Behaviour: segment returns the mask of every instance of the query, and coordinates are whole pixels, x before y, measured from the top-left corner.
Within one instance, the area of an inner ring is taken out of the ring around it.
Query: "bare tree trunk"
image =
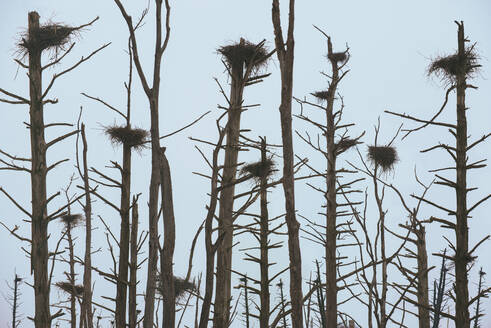
[[[457,327],[470,328],[469,302],[469,298],[467,268],[469,262],[467,208],[467,186],[466,177],[467,169],[466,165],[467,157],[467,127],[465,97],[466,83],[466,72],[462,66],[457,75],[457,120],[456,143],[456,203],[456,242],[455,265],[455,290],[456,306],[455,323]],[[463,21],[458,26],[458,54],[459,58],[465,58],[465,38]]]
[[[131,190],[130,192],[131,182],[131,145],[125,143],[123,146],[123,157],[122,174],[120,211],[121,221],[119,246],[120,246],[118,277],[117,283],[116,304],[115,314],[116,328],[126,328],[126,307],[128,283],[129,248],[130,229],[129,224]],[[129,121],[126,126],[129,128]]]
[[[175,246],[175,221],[170,168],[168,161],[165,154],[165,148],[161,148],[161,161],[160,173],[161,189],[163,216],[164,241],[160,259],[161,267],[161,274],[162,286],[165,291],[163,295],[163,328],[175,328],[175,294],[173,268],[173,258]]]
[[[243,64],[241,61],[239,65],[232,65],[231,70],[231,81],[230,104],[228,112],[227,136],[223,174],[221,185],[227,186],[220,192],[219,207],[219,232],[224,235],[223,240],[217,250],[216,293],[214,307],[214,328],[227,328],[230,315],[231,285],[232,252],[233,238],[233,212],[235,189],[235,182],[239,148],[238,144],[239,140],[240,122],[242,108],[243,82]]]
[[[294,28],[294,0],[289,0],[289,11],[288,28],[286,46],[283,37],[280,16],[279,0],[273,0],[272,5],[272,18],[275,36],[275,42],[281,73],[281,103],[279,109],[280,113],[283,147],[283,186],[285,198],[286,220],[288,231],[288,240],[290,264],[290,294],[292,310],[292,328],[303,328],[302,295],[302,275],[301,256],[299,238],[299,224],[296,219],[295,206],[294,183],[294,158],[292,138],[292,119],[291,112],[293,80],[294,40],[293,32]]]
[[[92,285],[91,272],[92,268],[91,263],[91,217],[92,213],[91,208],[91,201],[88,172],[87,155],[88,147],[85,132],[85,125],[82,124],[81,130],[83,145],[83,175],[85,198],[84,212],[85,216],[86,232],[85,246],[84,267],[84,274],[83,278],[84,286],[84,293],[82,305],[81,307],[82,317],[81,321],[84,320],[87,328],[93,328],[92,296]]]
[[[430,315],[429,310],[430,306],[429,301],[428,278],[428,259],[426,247],[425,229],[423,225],[419,227],[415,227],[415,230],[417,238],[417,252],[418,272],[417,297],[419,306],[418,309],[418,314],[419,328],[430,328]]]
[[[51,322],[49,294],[50,294],[50,287],[48,281],[48,265],[47,214],[46,207],[47,203],[46,192],[46,177],[47,173],[46,156],[46,145],[44,133],[44,124],[42,94],[42,83],[41,50],[37,47],[29,47],[30,116],[31,154],[32,163],[31,174],[32,208],[32,239],[31,262],[31,270],[34,274],[35,310],[34,324],[36,328],[49,328]],[[30,12],[28,16],[28,32],[30,40],[36,40],[36,35],[35,31],[39,28],[39,16],[37,12]]]
[[[129,315],[129,328],[136,328],[137,320],[137,298],[136,300],[137,292],[137,277],[138,255],[138,206],[137,199],[133,196],[132,211],[132,222],[131,226],[130,247],[130,270],[129,293],[128,297],[129,301],[128,309]]]
[[[70,292],[70,324],[71,328],[76,328],[76,296],[77,294],[75,288],[76,283],[75,278],[75,270],[74,249],[72,233],[72,226],[69,222],[66,227],[67,231],[67,236],[69,252],[69,265],[70,271],[68,275],[69,281],[72,288]]]
[[[331,60],[332,72],[332,81],[329,85],[326,112],[326,134],[327,160],[326,189],[326,199],[327,203],[326,210],[326,246],[325,250],[326,268],[326,328],[337,328],[337,253],[337,230],[336,232],[337,209],[336,194],[337,196],[336,183],[337,179],[336,172],[336,161],[335,132],[336,128],[334,120],[334,102],[339,76],[338,69],[336,61]],[[333,54],[331,39],[328,37],[328,56]]]
[[[261,291],[260,298],[261,302],[260,311],[260,328],[268,328],[269,326],[270,311],[269,270],[270,263],[269,260],[269,247],[268,243],[269,235],[269,222],[267,194],[267,175],[262,175],[260,183],[260,209],[261,213],[260,226],[260,257]],[[266,146],[266,137],[261,139],[261,162],[264,163],[267,161]]]
[[[149,192],[149,248],[148,259],[147,282],[145,297],[145,307],[143,324],[144,328],[153,328],[154,322],[155,299],[157,272],[158,252],[159,245],[158,234],[158,195],[160,179],[159,173],[161,166],[160,160],[161,154],[159,135],[159,101],[161,61],[170,37],[170,6],[168,0],[155,0],[156,5],[155,10],[155,42],[154,57],[152,77],[152,85],[149,84],[149,80],[145,75],[139,56],[135,31],[136,26],[133,25],[132,18],[126,11],[120,0],[114,0],[127,24],[130,36],[133,58],[137,71],[145,93],[149,101],[151,125],[150,131],[151,139],[152,165]],[[162,4],[165,3],[166,14],[165,17],[165,36],[163,39],[162,26]],[[173,290],[163,290],[164,294]],[[163,295],[165,299],[168,296]],[[171,264],[173,259],[170,259]],[[172,267],[167,269],[172,270]]]

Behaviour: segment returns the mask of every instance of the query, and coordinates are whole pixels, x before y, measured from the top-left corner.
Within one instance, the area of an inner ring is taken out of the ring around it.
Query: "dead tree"
[[[221,193],[224,189],[233,187],[242,182],[246,181],[251,177],[243,177],[239,179],[234,179],[228,183],[224,183],[224,173],[227,167],[226,165],[219,165],[219,159],[220,151],[228,149],[227,145],[224,145],[225,137],[230,130],[229,128],[230,120],[223,127],[220,122],[228,112],[224,112],[216,121],[216,126],[218,134],[218,140],[214,142],[191,137],[191,140],[207,145],[213,145],[213,151],[211,160],[207,158],[202,150],[196,146],[197,149],[211,170],[211,175],[194,172],[196,174],[210,180],[211,190],[209,194],[209,203],[206,207],[207,213],[204,221],[205,239],[206,263],[205,288],[205,293],[202,304],[199,322],[199,328],[204,328],[208,326],[209,314],[212,304],[215,269],[215,256],[220,246],[224,241],[226,234],[220,227],[214,227],[214,220],[217,219],[220,225],[219,216],[215,215],[218,205],[218,201]],[[259,196],[259,190],[253,190],[253,191],[240,194],[234,196],[234,201],[243,197],[247,199],[235,210],[231,212],[230,222],[233,235],[233,228],[235,220],[241,215],[256,201]],[[252,83],[260,82],[261,78],[250,77],[248,80]],[[216,80],[223,96],[229,101],[220,83]],[[228,327],[231,319],[230,314],[224,324]],[[217,232],[217,236],[213,238],[213,232]],[[241,108],[247,108],[247,106],[240,104]],[[191,264],[188,270],[188,279],[191,266]],[[241,147],[238,142],[235,147]],[[215,301],[214,308],[218,307]],[[238,170],[235,165],[234,170]]]
[[[223,56],[223,61],[230,77],[230,95],[226,98],[228,107],[224,108],[227,112],[228,117],[224,166],[221,182],[222,188],[219,198],[219,210],[218,219],[220,232],[224,235],[223,240],[217,249],[217,275],[216,292],[214,308],[214,327],[219,328],[227,327],[230,316],[231,286],[232,253],[233,237],[233,227],[235,183],[239,150],[239,142],[241,114],[247,108],[243,104],[243,93],[246,86],[257,83],[270,74],[256,75],[259,69],[266,64],[267,59],[271,56],[264,45],[265,41],[255,44],[241,38],[240,42],[219,48],[218,52]]]
[[[9,195],[5,190],[1,189],[4,194],[20,209],[30,218],[31,222],[31,271],[34,275],[35,311],[34,323],[36,328],[45,328],[50,326],[53,319],[63,314],[60,311],[52,316],[49,308],[50,304],[49,300],[50,288],[48,274],[48,260],[50,255],[48,249],[48,222],[64,214],[65,206],[50,214],[47,211],[48,203],[59,195],[59,193],[47,197],[46,189],[48,172],[69,159],[64,159],[48,166],[46,152],[49,148],[68,137],[75,135],[78,131],[71,131],[46,143],[45,136],[45,131],[47,127],[66,125],[70,124],[56,122],[48,124],[44,124],[44,104],[56,104],[58,99],[49,99],[48,94],[57,79],[79,66],[108,45],[104,45],[68,68],[53,75],[47,87],[43,91],[42,84],[42,75],[43,71],[57,64],[73,49],[74,43],[68,46],[72,36],[84,27],[91,25],[95,20],[87,24],[77,27],[72,27],[59,24],[50,24],[40,25],[38,12],[30,12],[28,16],[28,28],[19,45],[21,51],[29,61],[27,65],[17,59],[18,64],[29,71],[29,86],[30,94],[29,99],[16,95],[3,89],[0,92],[9,97],[0,101],[15,104],[27,104],[30,108],[30,120],[28,125],[31,138],[31,158],[22,160],[32,163],[30,170],[12,163],[7,165],[10,169],[30,172],[31,178],[31,195],[32,211],[28,212]],[[51,52],[53,55],[49,63],[42,65],[42,54]],[[3,153],[14,161],[20,160],[14,156]],[[58,54],[64,51],[62,55]]]
[[[247,140],[243,145],[254,149],[259,149],[261,153],[261,160],[243,165],[240,171],[241,178],[252,179],[254,185],[253,189],[258,188],[260,192],[260,214],[248,213],[244,213],[241,215],[254,222],[245,224],[236,224],[234,228],[235,236],[246,233],[252,235],[259,245],[241,250],[245,253],[244,260],[259,264],[260,278],[255,278],[250,276],[243,272],[232,270],[233,272],[241,277],[241,283],[238,288],[242,288],[245,292],[253,294],[250,297],[257,295],[260,302],[254,301],[256,312],[251,309],[247,309],[246,313],[250,316],[259,320],[259,326],[262,328],[270,327],[270,317],[278,310],[279,304],[271,308],[270,285],[283,273],[288,270],[288,267],[270,275],[270,267],[276,264],[271,258],[271,250],[282,248],[282,241],[277,241],[273,242],[271,238],[274,236],[286,234],[281,230],[285,224],[284,222],[271,226],[276,221],[282,219],[284,215],[280,215],[273,218],[269,218],[268,207],[268,189],[277,182],[270,179],[275,171],[275,165],[272,158],[267,149],[266,137],[262,137],[259,143],[252,140]],[[254,250],[260,251],[258,256],[250,252]],[[261,286],[259,288],[255,287],[257,285]]]
[[[362,297],[352,289],[351,285],[342,282],[351,295],[367,308],[367,315],[368,327],[387,327],[392,323],[401,326],[406,310],[399,305],[404,304],[404,298],[417,278],[413,278],[397,297],[391,299],[388,294],[389,288],[394,284],[388,276],[388,267],[401,252],[408,242],[409,233],[403,235],[401,243],[395,247],[392,253],[386,239],[386,234],[389,230],[386,220],[388,210],[384,206],[383,202],[386,194],[386,184],[382,182],[381,177],[391,171],[398,159],[396,149],[392,145],[400,130],[401,126],[391,141],[384,145],[380,145],[378,140],[380,131],[380,119],[378,124],[375,128],[375,136],[373,145],[369,146],[367,151],[368,163],[358,149],[359,158],[362,164],[361,168],[348,162],[354,169],[365,174],[370,178],[373,189],[374,200],[376,208],[377,223],[369,222],[370,215],[366,213],[368,209],[368,192],[366,191],[362,211],[357,210],[354,206],[350,205],[355,221],[362,233],[355,233],[352,223],[348,223],[348,229],[354,239],[359,251],[359,258],[355,272],[356,280],[366,297]],[[337,183],[345,199],[349,203],[347,196],[341,184]],[[376,224],[375,237],[371,233],[369,227]],[[398,311],[402,311],[401,320],[397,319],[395,315]]]
[[[19,299],[22,294],[19,290],[19,286],[22,282],[23,278],[22,280],[16,273],[13,280],[13,285],[10,285],[7,281],[7,286],[12,293],[12,295],[4,296],[5,300],[10,306],[12,311],[12,315],[11,328],[16,328],[20,326],[22,320],[19,311],[19,307],[21,303]]]
[[[132,127],[131,122],[131,97],[133,74],[133,64],[132,51],[130,41],[128,41],[129,67],[128,81],[124,83],[126,90],[126,113],[118,109],[102,99],[90,96],[84,93],[83,95],[100,103],[123,118],[125,122],[123,125],[113,125],[105,128],[105,132],[113,144],[122,146],[122,166],[112,160],[112,168],[116,169],[120,174],[121,178],[117,179],[112,178],[92,167],[92,171],[98,175],[104,182],[98,180],[94,180],[104,186],[115,188],[120,190],[120,203],[118,207],[98,193],[94,192],[97,197],[101,197],[105,203],[110,205],[117,210],[121,218],[119,242],[119,254],[115,311],[115,322],[117,328],[126,328],[126,307],[127,301],[129,261],[130,249],[130,227],[131,195],[131,172],[132,154],[133,150],[140,151],[144,148],[148,135],[148,131],[138,128]],[[139,27],[138,24],[135,29]]]
[[[446,213],[450,216],[455,216],[455,221],[434,217],[433,221],[440,223],[444,227],[455,232],[455,243],[450,241],[450,248],[455,252],[453,256],[444,255],[454,262],[455,274],[455,285],[452,297],[455,301],[455,312],[454,319],[456,327],[469,328],[470,324],[469,307],[482,296],[488,293],[489,289],[482,290],[480,294],[475,297],[469,298],[468,277],[470,264],[476,257],[474,253],[479,245],[491,237],[486,236],[473,247],[469,248],[468,232],[469,228],[468,221],[471,212],[491,197],[491,193],[472,205],[468,205],[467,194],[477,188],[469,188],[467,184],[467,171],[485,167],[484,160],[473,162],[468,162],[468,151],[485,141],[491,134],[491,132],[470,143],[467,127],[466,105],[465,101],[467,89],[474,89],[478,88],[467,82],[476,72],[480,66],[474,45],[467,46],[465,42],[469,42],[464,33],[464,25],[462,21],[456,23],[458,27],[458,49],[456,53],[445,57],[435,58],[428,70],[429,74],[433,73],[442,78],[448,85],[443,105],[437,113],[430,119],[420,119],[406,114],[402,114],[386,111],[387,113],[423,124],[415,128],[406,130],[405,136],[429,126],[446,127],[455,139],[455,145],[451,145],[442,143],[422,150],[423,153],[438,150],[445,150],[450,156],[454,164],[452,166],[434,169],[437,184],[451,188],[455,191],[456,199],[455,209],[448,208],[440,203],[422,197],[422,201]],[[438,117],[444,110],[447,105],[449,94],[456,89],[456,111],[457,123],[450,123],[437,121]],[[456,179],[444,177],[440,172],[450,170],[455,171]]]
[[[134,25],[132,18],[126,11],[120,0],[114,0],[120,10],[129,30],[133,60],[145,93],[149,101],[151,125],[150,131],[151,141],[152,165],[149,192],[149,246],[148,261],[147,284],[145,296],[145,310],[143,326],[147,328],[153,328],[154,316],[154,306],[156,286],[158,254],[159,247],[158,232],[158,205],[159,183],[162,187],[162,197],[164,197],[164,185],[161,181],[163,174],[162,152],[160,144],[159,125],[159,102],[161,61],[168,44],[170,36],[170,8],[169,1],[155,0],[155,45],[152,76],[152,82],[145,74],[140,60],[135,31],[138,24]],[[173,256],[175,244],[175,222],[170,218],[164,216],[164,244],[163,249],[165,249],[164,268],[162,274],[165,293],[164,298],[163,310],[165,314],[164,327],[174,327],[175,319],[175,298],[173,280]],[[163,32],[162,9],[163,2],[165,5],[165,32]]]
[[[272,21],[274,29],[276,51],[281,71],[281,101],[279,109],[280,113],[283,147],[283,186],[285,198],[286,220],[289,236],[288,241],[290,264],[290,295],[292,307],[292,328],[303,328],[302,297],[303,292],[302,287],[301,256],[299,238],[299,224],[296,218],[295,207],[294,180],[294,156],[292,138],[292,115],[291,111],[292,103],[293,77],[294,47],[294,0],[289,1],[288,29],[285,43],[281,24],[279,0],[272,0]]]
[[[337,275],[339,268],[348,265],[343,261],[345,257],[338,256],[340,247],[356,246],[348,243],[337,244],[338,240],[341,240],[350,235],[345,223],[338,222],[338,218],[352,216],[351,212],[343,209],[359,203],[346,202],[337,202],[337,196],[341,193],[349,194],[361,192],[353,188],[353,184],[361,179],[356,179],[343,183],[343,192],[336,185],[337,181],[344,175],[357,172],[352,170],[337,167],[337,161],[340,155],[358,144],[364,133],[352,139],[348,134],[348,128],[354,124],[341,123],[344,107],[341,96],[336,97],[338,86],[349,71],[344,69],[349,59],[349,48],[342,52],[334,52],[330,36],[319,30],[327,39],[327,57],[330,63],[332,73],[325,76],[329,76],[328,89],[312,93],[319,103],[311,102],[295,98],[302,108],[299,118],[308,124],[319,130],[317,141],[312,140],[308,131],[304,134],[296,133],[300,138],[315,151],[321,154],[326,163],[326,170],[318,170],[306,164],[311,169],[312,177],[321,177],[325,185],[325,189],[307,183],[316,191],[321,192],[326,201],[325,208],[325,224],[320,224],[310,221],[308,225],[313,231],[302,229],[308,234],[308,238],[319,244],[324,248],[325,256],[325,272],[326,286],[325,313],[320,315],[325,317],[326,328],[336,328],[338,324],[338,292],[341,288],[337,286]],[[322,111],[324,122],[305,113],[304,105]],[[340,108],[336,110],[335,105],[336,99],[341,99]],[[325,139],[322,146],[319,139],[322,135]]]
[[[80,322],[81,327],[94,328],[93,320],[92,299],[93,299],[92,286],[92,262],[91,258],[92,250],[92,201],[89,182],[88,153],[88,145],[85,130],[85,126],[83,123],[81,127],[82,151],[82,167],[81,169],[77,153],[77,167],[79,171],[79,175],[83,181],[83,188],[85,197],[83,205],[85,221],[85,243],[84,266],[83,282],[84,288],[83,298],[81,306]],[[77,142],[77,151],[78,149],[78,140]]]

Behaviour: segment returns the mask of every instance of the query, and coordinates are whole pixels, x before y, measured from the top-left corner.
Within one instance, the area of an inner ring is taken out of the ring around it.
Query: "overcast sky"
[[[363,141],[367,144],[373,143],[373,127],[380,115],[382,129],[381,144],[391,139],[401,121],[382,112],[387,109],[428,119],[441,105],[446,90],[438,78],[427,78],[426,71],[432,57],[453,52],[457,45],[457,26],[453,20],[464,20],[466,34],[477,46],[483,69],[472,82],[479,90],[469,90],[467,96],[469,133],[474,139],[488,132],[491,120],[490,73],[491,40],[489,36],[491,5],[487,0],[468,1],[444,0],[422,1],[348,1],[302,0],[296,4],[294,95],[300,98],[327,87],[327,82],[319,72],[328,70],[325,39],[312,25],[318,26],[332,37],[335,50],[343,51],[348,44],[351,55],[349,71],[340,88],[345,104],[344,122],[355,122],[351,135],[366,131]],[[217,48],[243,37],[257,43],[266,38],[268,48],[274,47],[270,1],[181,0],[171,2],[171,37],[162,65],[161,105],[160,120],[161,134],[166,134],[190,122],[209,109],[213,112],[190,129],[163,141],[172,170],[177,228],[175,273],[183,276],[187,269],[188,250],[195,231],[204,218],[209,182],[191,172],[209,172],[188,136],[215,139],[216,104],[225,104],[212,77],[217,77],[226,88],[228,81]],[[51,92],[52,98],[59,98],[59,104],[46,106],[46,122],[76,122],[81,105],[88,132],[90,165],[116,175],[103,167],[111,160],[120,160],[122,149],[112,146],[103,133],[103,126],[123,123],[111,111],[81,96],[81,91],[102,98],[116,107],[125,108],[125,97],[123,83],[127,78],[128,60],[126,53],[127,28],[113,1],[96,1],[27,0],[1,2],[0,87],[28,97],[28,83],[25,71],[12,60],[18,57],[16,45],[22,32],[26,29],[28,11],[37,10],[43,23],[47,20],[79,26],[99,16],[99,21],[82,32],[72,53],[45,75],[45,86],[53,73],[63,69],[106,42],[113,42],[110,46],[75,71],[59,79]],[[419,154],[420,150],[442,141],[453,142],[445,129],[429,128],[395,142],[400,160],[393,173],[385,177],[407,195],[419,192],[413,176],[414,167],[425,184],[431,182],[433,175],[427,171],[450,164],[445,153]],[[244,114],[242,126],[251,130],[249,137],[267,136],[270,143],[281,144],[278,106],[280,98],[279,67],[275,57],[266,69],[273,74],[263,84],[247,89],[244,103],[262,105]],[[0,103],[0,149],[22,157],[29,157],[29,134],[23,122],[28,120],[28,107]],[[0,292],[9,295],[6,281],[12,281],[15,272],[30,283],[29,261],[20,248],[21,244],[2,228],[0,234],[4,249],[0,254]],[[99,202],[94,205],[94,249],[102,248],[94,257],[95,264],[107,270],[110,264],[104,232],[97,215],[102,216],[119,235],[118,215]],[[146,205],[150,166],[150,151],[134,155],[133,192],[143,194],[140,203],[140,215],[143,228],[148,217]],[[30,200],[29,177],[23,173],[0,171],[0,184],[28,209]],[[314,221],[322,218],[315,214],[321,210],[322,199],[299,181],[296,192],[298,212]],[[491,231],[490,204],[486,204],[474,212],[470,224],[470,247]],[[141,58],[148,73],[153,59],[153,17],[149,15],[144,26],[138,33]],[[148,104],[135,75],[133,105],[134,126],[149,128]],[[21,233],[30,234],[25,218],[5,197],[0,197],[0,220],[9,226],[19,225]],[[469,195],[469,205],[490,192],[491,170],[486,168],[469,174],[469,185],[481,188]],[[48,190],[52,193],[64,188],[75,169],[73,159],[49,175]],[[304,278],[308,278],[314,259],[321,259],[323,250],[306,240],[302,240]],[[479,259],[469,278],[474,295],[480,266],[491,273],[490,242],[481,247]],[[407,219],[394,196],[387,195],[388,225],[394,229]],[[49,164],[67,157],[73,158],[75,139],[69,139],[48,152]],[[437,226],[427,227],[429,254],[445,248],[441,230]],[[20,311],[26,316],[33,316],[33,291],[23,283]],[[310,157],[312,165],[323,169],[322,160],[297,138],[294,151],[301,157]],[[433,186],[428,197],[451,206],[455,196],[441,186]],[[284,206],[281,187],[272,192],[270,203],[271,216],[283,214]],[[362,323],[366,322],[365,309],[352,302],[341,308]],[[203,238],[199,238],[193,276],[204,270]],[[113,293],[100,277],[94,274],[96,298]],[[469,153],[473,161],[489,157],[491,148],[489,142]],[[275,253],[276,261],[275,272],[287,266],[288,258],[286,247]],[[254,275],[257,270],[241,260],[238,249],[233,268]],[[6,302],[0,298],[0,327],[8,326],[10,311]],[[147,1],[132,1],[127,9],[135,18],[146,7]],[[50,245],[54,245],[63,226],[56,222],[50,225]],[[455,120],[455,102],[453,94],[442,119]],[[47,141],[70,130],[64,128],[54,128],[47,132]],[[241,155],[240,161],[256,161],[260,155],[252,151]],[[422,219],[446,214],[424,207]],[[58,264],[55,282],[63,278],[64,264]],[[118,194],[104,189],[108,198],[118,201]],[[294,119],[294,128],[303,131],[308,128]],[[344,157],[359,163],[354,151]],[[431,256],[429,264],[439,266],[439,259]],[[491,326],[491,319],[485,316],[482,327]],[[491,301],[485,301],[483,313],[489,312]],[[238,248],[251,244],[244,236]],[[52,301],[63,295],[53,289]],[[25,318],[21,327],[32,327],[31,322]],[[83,235],[80,228],[77,242],[81,247]],[[396,248],[396,240],[389,240],[390,247]],[[299,113],[300,108],[294,104],[293,113]],[[142,272],[140,290],[145,286]],[[360,145],[360,151],[366,152],[366,145]],[[431,272],[432,280],[437,274],[437,269]],[[62,198],[53,207],[63,204]],[[369,185],[360,184],[360,190]]]

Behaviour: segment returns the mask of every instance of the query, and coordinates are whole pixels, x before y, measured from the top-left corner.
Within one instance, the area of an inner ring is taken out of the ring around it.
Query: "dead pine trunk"
[[[70,324],[71,328],[76,328],[76,322],[77,324],[76,315],[76,296],[77,294],[75,288],[76,284],[75,277],[75,269],[74,248],[72,230],[73,226],[69,223],[66,225],[67,233],[67,237],[69,252],[69,263],[70,271],[68,276],[70,284],[72,288],[70,295]]]
[[[287,39],[285,44],[281,25],[279,0],[273,0],[272,5],[272,20],[274,29],[276,50],[280,65],[281,75],[281,102],[279,107],[281,124],[283,148],[283,186],[285,198],[286,220],[288,231],[288,239],[290,266],[290,294],[292,310],[292,328],[303,328],[303,321],[302,302],[303,298],[302,285],[301,256],[299,238],[299,224],[296,218],[295,207],[294,182],[294,158],[292,138],[292,116],[291,112],[293,81],[294,43],[294,0],[289,0],[289,13]]]
[[[161,266],[161,278],[162,286],[167,292],[163,294],[163,317],[164,327],[174,328],[175,316],[175,290],[173,270],[173,258],[175,246],[175,221],[173,201],[171,175],[169,163],[165,154],[165,147],[161,147],[160,172],[160,176],[163,217],[164,239],[163,246],[161,250],[160,262]]]
[[[48,283],[48,264],[47,215],[46,206],[47,202],[46,193],[46,177],[47,173],[46,156],[46,145],[44,133],[44,124],[42,94],[42,79],[41,56],[42,50],[38,47],[34,46],[30,46],[28,50],[29,62],[30,118],[31,157],[32,161],[31,174],[32,218],[32,239],[31,262],[31,270],[34,274],[35,311],[34,322],[36,328],[49,328],[51,322],[49,294],[50,294],[50,287]],[[36,30],[39,29],[39,14],[31,11],[28,15],[28,35],[31,45],[36,43]]]
[[[325,134],[326,140],[327,155],[326,194],[326,245],[325,249],[326,269],[326,328],[337,328],[337,265],[336,254],[337,248],[336,243],[338,235],[336,230],[337,210],[336,194],[337,196],[336,183],[337,179],[336,172],[336,157],[335,132],[336,128],[334,120],[334,107],[335,95],[339,78],[339,72],[337,63],[334,59],[330,59],[332,68],[332,81],[329,86],[327,93],[326,120],[326,125],[327,129]],[[333,53],[331,40],[328,36],[328,58],[332,58]]]
[[[84,327],[93,328],[92,295],[92,280],[91,274],[92,270],[91,259],[91,250],[92,230],[91,219],[92,215],[91,198],[90,188],[89,184],[88,165],[87,155],[88,149],[87,141],[85,131],[85,125],[82,123],[81,131],[83,146],[83,153],[82,157],[83,161],[83,172],[82,176],[84,184],[85,197],[84,212],[86,229],[84,265],[84,274],[83,278],[84,288],[83,299],[81,309],[81,325],[84,324]]]
[[[242,105],[244,65],[243,61],[239,61],[231,64],[231,80],[230,103],[228,113],[227,134],[222,185],[229,185],[220,192],[219,201],[219,232],[224,235],[223,239],[217,251],[216,293],[214,307],[214,319],[213,323],[215,328],[227,328],[230,315],[231,285],[232,250],[233,238],[233,210],[235,190],[235,186],[234,182],[236,177],[239,147],[238,146]]]
[[[145,93],[149,102],[151,126],[150,130],[151,142],[151,173],[149,189],[149,244],[148,259],[147,282],[145,296],[145,306],[143,324],[143,328],[153,328],[154,324],[156,282],[157,278],[157,267],[159,246],[158,231],[158,208],[161,161],[161,153],[159,133],[159,106],[160,74],[162,58],[168,44],[170,36],[170,9],[169,0],[155,0],[155,45],[152,75],[148,79],[145,75],[139,55],[136,36],[132,18],[127,12],[120,0],[114,0],[122,15],[127,25],[130,36],[131,47],[133,60]],[[164,310],[171,314],[164,320],[163,327],[174,327],[175,317],[175,308]],[[172,285],[163,286],[164,299],[174,299],[174,290]],[[174,244],[174,240],[165,241],[166,235],[164,235],[164,244]],[[173,275],[173,266],[164,268]],[[162,7],[165,3],[165,18],[162,17]],[[172,306],[173,302],[166,302],[163,307]],[[163,32],[163,21],[165,21],[165,32]],[[172,262],[173,258],[165,260]],[[164,230],[167,228],[164,221]],[[165,276],[170,274],[166,271]]]
[[[260,305],[260,314],[259,318],[260,322],[260,328],[268,328],[269,326],[270,313],[269,268],[270,264],[269,259],[269,247],[268,243],[269,235],[269,222],[267,194],[267,190],[268,176],[266,175],[261,176],[260,185],[260,254],[260,273],[261,277],[260,280],[261,284],[260,288],[261,292],[260,297],[261,302]],[[261,139],[261,162],[265,164],[267,160],[266,145],[266,137]]]
[[[131,192],[130,188],[131,184],[131,145],[124,143],[123,146],[123,161],[122,170],[121,191],[120,214],[121,219],[119,247],[120,248],[116,300],[115,318],[116,324],[116,328],[126,328],[126,310],[128,283],[129,254],[130,232],[130,202]],[[126,128],[130,128],[129,122],[128,120]]]
[[[418,307],[418,314],[419,328],[430,328],[430,315],[429,310],[430,306],[429,301],[428,276],[428,259],[426,245],[426,234],[424,226],[420,225],[419,227],[415,227],[417,247],[417,263],[418,273],[417,296],[418,302],[421,306]]]
[[[130,271],[128,303],[129,323],[129,328],[136,328],[137,322],[137,287],[138,251],[138,207],[137,198],[133,196],[132,209],[132,219],[130,241]]]
[[[469,261],[468,237],[467,189],[466,175],[467,171],[467,126],[465,96],[467,86],[465,69],[462,67],[459,71],[456,77],[457,101],[456,157],[456,186],[455,190],[456,194],[456,241],[455,264],[455,296],[456,300],[455,311],[455,324],[457,327],[470,328],[469,301],[468,280],[467,269]],[[458,24],[458,54],[459,58],[466,58],[464,27],[463,21]]]

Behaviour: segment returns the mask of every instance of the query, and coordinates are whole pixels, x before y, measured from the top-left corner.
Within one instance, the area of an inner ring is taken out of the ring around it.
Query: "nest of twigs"
[[[346,52],[335,52],[327,55],[328,59],[337,63],[344,62],[346,61],[348,57]]]
[[[255,180],[260,181],[261,179],[268,178],[273,174],[275,167],[275,162],[269,158],[263,161],[254,162],[243,166],[240,171],[240,175],[251,175]]]
[[[451,55],[436,57],[431,63],[428,69],[428,75],[434,74],[443,80],[454,82],[459,74],[463,74],[467,77],[473,77],[481,65],[478,64],[479,57],[473,46],[467,48],[462,56],[457,53]]]
[[[73,285],[69,282],[65,281],[61,282],[57,282],[55,285],[60,289],[70,295],[77,296],[82,296],[84,292],[84,286],[82,285]]]
[[[223,56],[227,64],[232,67],[236,67],[241,69],[245,66],[246,67],[252,66],[253,69],[258,69],[266,64],[268,57],[268,51],[263,42],[256,44],[252,43],[242,38],[241,37],[240,42],[221,47],[216,51]]]
[[[22,36],[21,40],[18,44],[22,52],[28,52],[34,50],[40,51],[49,50],[54,51],[55,53],[61,50],[65,50],[67,45],[77,33],[79,29],[69,26],[57,23],[47,23],[34,30],[31,30],[31,33],[25,32]]]
[[[321,102],[323,101],[327,101],[329,99],[330,93],[330,92],[326,90],[324,91],[319,91],[311,93],[317,100]]]
[[[390,146],[368,146],[368,158],[372,163],[374,165],[380,167],[383,172],[389,171],[393,169],[394,165],[398,160],[397,152],[395,148]]]
[[[81,220],[82,222],[84,218],[83,217],[81,214],[67,214],[60,217],[61,221],[63,222],[65,226],[70,227],[74,227],[81,223]]]
[[[174,286],[175,298],[178,299],[183,296],[186,292],[190,292],[195,291],[197,287],[194,283],[179,277],[174,276]],[[157,290],[160,295],[163,295],[164,291],[164,287],[162,285],[162,281],[160,278],[160,274],[158,277],[158,283]]]
[[[342,138],[342,139],[338,141],[335,145],[336,151],[338,152],[342,152],[349,149],[350,148],[355,146],[361,142],[356,141],[358,140],[347,138]]]
[[[125,145],[131,147],[135,149],[140,150],[145,147],[145,143],[147,140],[149,134],[147,130],[142,129],[138,128],[133,128],[125,126],[118,126],[110,126],[105,128],[105,132],[106,134],[114,145]]]

